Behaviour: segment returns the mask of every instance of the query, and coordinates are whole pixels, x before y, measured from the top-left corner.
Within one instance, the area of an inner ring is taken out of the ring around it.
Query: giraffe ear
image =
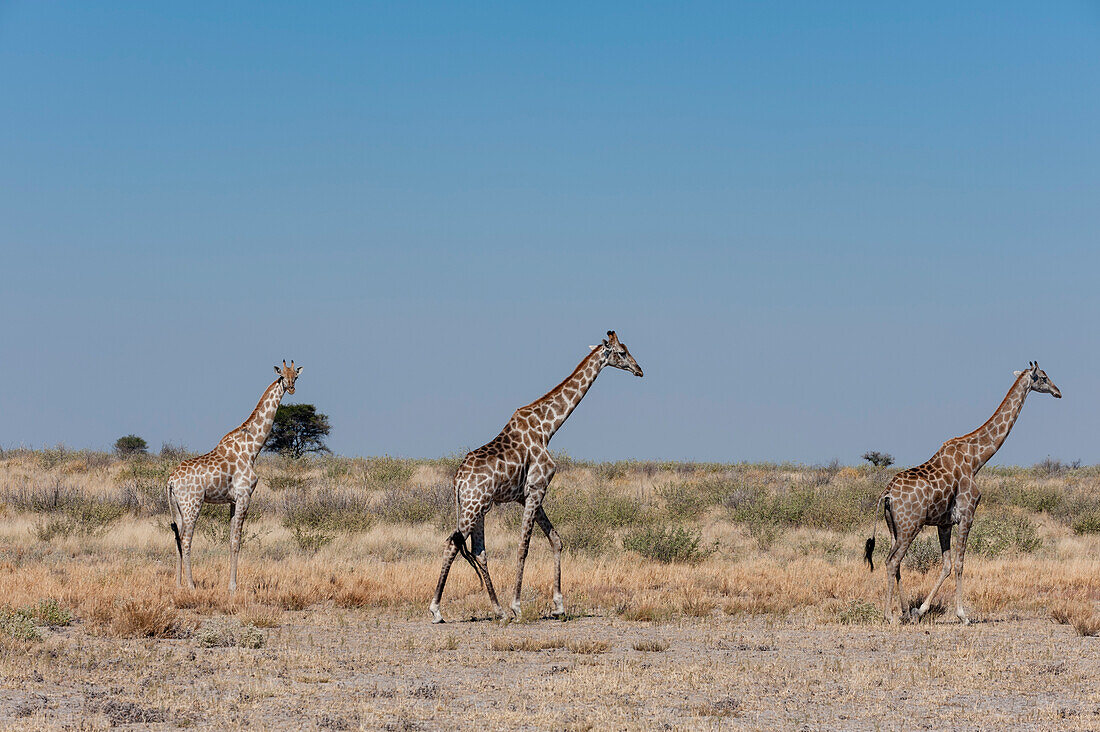
[[[595,345],[589,345],[590,350],[592,351],[596,350],[599,346]]]
[[[300,375],[303,369],[303,367],[297,367],[295,372],[296,376]]]
[[[281,374],[281,371],[279,367],[278,366],[274,366],[274,370],[276,374]]]
[[[1012,373],[1014,373],[1014,376],[1018,377],[1023,374],[1023,371],[1016,370]]]

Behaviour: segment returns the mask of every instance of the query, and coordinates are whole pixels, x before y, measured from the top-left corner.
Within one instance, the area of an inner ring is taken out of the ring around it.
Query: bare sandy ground
[[[425,617],[326,609],[284,613],[280,627],[267,629],[264,648],[204,647],[195,638],[130,640],[86,635],[80,624],[51,631],[42,644],[7,646],[0,662],[0,721],[7,729],[100,728],[121,725],[218,728],[431,730],[477,727],[493,729],[1006,729],[1100,729],[1100,639],[1078,637],[1071,628],[1040,617],[998,616],[965,628],[945,619],[913,626],[827,624],[799,614],[785,618],[714,615],[659,623],[632,622],[612,617],[581,617],[564,622],[548,619],[505,625],[485,619],[432,626]]]

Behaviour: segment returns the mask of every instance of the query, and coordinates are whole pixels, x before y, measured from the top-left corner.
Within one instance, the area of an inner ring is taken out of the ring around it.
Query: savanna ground
[[[458,460],[410,461],[385,458],[263,458],[241,557],[239,592],[227,594],[227,510],[205,506],[195,544],[196,591],[175,589],[173,542],[165,514],[164,483],[180,451],[130,459],[57,449],[0,453],[0,725],[7,728],[96,728],[121,725],[343,729],[534,728],[574,729],[693,728],[1100,728],[1100,562],[1100,468],[1045,463],[1031,468],[988,468],[980,478],[983,496],[966,563],[968,608],[976,624],[961,629],[950,611],[895,629],[880,620],[885,575],[868,572],[861,557],[875,499],[892,469],[735,464],[581,463],[562,456],[546,509],[566,542],[563,583],[568,613],[562,621],[548,618],[551,552],[536,529],[526,573],[523,617],[507,625],[491,619],[486,598],[469,566],[456,561],[444,599],[445,625],[432,626],[426,608],[437,578],[444,537],[453,529],[449,478]],[[487,526],[490,566],[505,603],[510,596],[520,511],[512,506],[494,508]],[[905,561],[903,587],[914,605],[931,586],[939,567],[938,542],[928,528]],[[877,562],[889,544],[880,522]]]

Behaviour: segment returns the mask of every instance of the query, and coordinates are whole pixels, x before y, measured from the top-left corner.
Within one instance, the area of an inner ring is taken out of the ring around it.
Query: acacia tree
[[[866,460],[876,467],[887,467],[893,464],[894,460],[893,456],[888,453],[877,451],[868,451],[862,455],[862,459]]]
[[[116,453],[121,456],[126,457],[136,455],[145,454],[148,447],[146,441],[142,438],[133,434],[130,434],[117,439],[114,446]]]
[[[264,446],[264,450],[289,455],[296,459],[307,453],[332,452],[323,442],[331,430],[328,416],[318,412],[313,404],[292,404],[278,406],[271,432]]]

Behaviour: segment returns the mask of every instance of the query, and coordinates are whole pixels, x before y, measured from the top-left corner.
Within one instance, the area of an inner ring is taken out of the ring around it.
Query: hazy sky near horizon
[[[856,462],[870,448],[912,464],[988,418],[1028,359],[1038,359],[1066,398],[1033,395],[996,462],[1027,464],[1049,456],[1100,463],[1100,348],[1095,329],[1100,300],[1100,7],[1095,2],[875,3],[498,4],[0,3],[0,445],[106,447],[129,432],[206,451],[248,415],[283,357],[305,366],[294,401],[312,402],[332,418],[331,448],[346,455],[434,456],[467,450],[493,438],[512,412],[563,379],[607,329],[615,328],[646,371],[645,379],[606,371],[551,445],[579,457]]]

